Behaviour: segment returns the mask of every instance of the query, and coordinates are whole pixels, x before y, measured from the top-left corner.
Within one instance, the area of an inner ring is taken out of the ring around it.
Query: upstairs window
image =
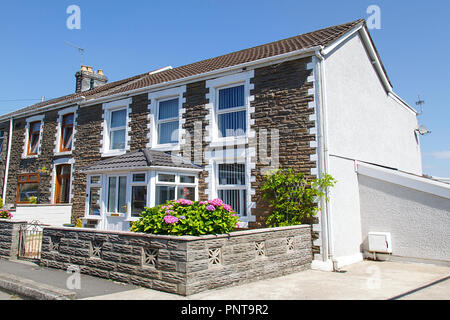
[[[37,121],[35,122],[31,122],[29,125],[29,131],[28,142],[27,155],[36,155],[38,154],[39,144],[41,125],[41,121]]]
[[[158,102],[157,129],[158,133],[158,137],[157,144],[171,144],[178,143],[179,117],[179,98],[174,99],[166,100]]]
[[[247,126],[246,115],[245,93],[245,89],[244,85],[237,86],[219,89],[217,107],[216,114],[217,112],[217,118],[218,134],[219,138],[226,137],[236,137],[245,135]]]
[[[109,132],[109,137],[110,141],[109,150],[124,150],[126,145],[126,133],[127,113],[127,109],[121,109],[119,110],[115,110],[111,111],[110,115]]]
[[[61,129],[60,148],[60,152],[64,152],[71,151],[72,149],[73,136],[74,128],[74,113],[69,113],[71,114],[67,114],[62,117]]]

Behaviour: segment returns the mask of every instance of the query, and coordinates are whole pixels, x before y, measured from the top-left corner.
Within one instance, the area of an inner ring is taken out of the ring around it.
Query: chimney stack
[[[81,66],[80,70],[76,72],[75,76],[76,78],[76,93],[78,93],[93,89],[96,87],[106,84],[108,80],[106,76],[104,75],[102,70],[100,68],[97,72],[93,71],[92,67],[88,66]]]

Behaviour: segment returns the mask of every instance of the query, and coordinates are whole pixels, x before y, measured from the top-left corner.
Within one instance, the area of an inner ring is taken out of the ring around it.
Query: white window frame
[[[164,151],[178,151],[182,142],[182,137],[184,133],[182,127],[185,121],[182,116],[186,110],[182,107],[185,102],[185,98],[183,98],[183,94],[186,90],[186,86],[181,86],[160,91],[148,93],[148,98],[150,102],[149,107],[149,119],[150,125],[149,142],[147,147],[157,150]],[[161,144],[158,143],[159,137],[159,124],[176,121],[175,118],[159,120],[159,103],[170,100],[178,98],[178,142]]]
[[[254,71],[252,70],[205,81],[206,83],[206,87],[210,90],[206,97],[210,100],[206,107],[210,113],[206,120],[210,120],[210,125],[205,129],[209,132],[209,136],[205,137],[205,140],[210,142],[210,147],[216,147],[240,145],[244,145],[248,143],[248,137],[254,137],[254,133],[251,129],[251,125],[255,122],[249,117],[253,110],[251,109],[250,104],[254,97],[250,95],[250,91],[253,87],[253,84],[250,84],[250,80],[254,75]],[[218,115],[228,113],[240,111],[246,110],[246,128],[245,135],[240,136],[220,137],[218,126]],[[219,90],[239,86],[244,84],[244,101],[245,105],[229,109],[219,110]]]
[[[130,104],[132,103],[132,99],[130,98],[103,104],[104,114],[103,129],[102,150],[101,148],[102,157],[116,156],[120,155],[125,154],[127,150],[130,150],[130,142],[129,144],[130,136],[129,137],[130,130],[129,126],[130,122],[130,116],[129,118],[130,109]],[[110,149],[111,145],[110,137],[111,135],[111,130],[117,131],[118,130],[125,130],[125,145],[123,149],[116,149],[112,150]],[[111,126],[112,117],[112,113],[121,110],[125,110],[126,116],[126,122],[125,126],[117,128],[112,129]]]
[[[76,107],[73,107],[61,110],[58,113],[58,122],[57,127],[56,140],[55,138],[56,143],[54,151],[54,154],[59,156],[62,155],[71,155],[75,147],[75,143],[74,145],[75,140],[76,128],[76,123],[78,106],[74,106]],[[72,147],[70,151],[61,151],[60,146],[61,148],[61,140],[63,139],[62,134],[63,134],[62,129],[62,122],[65,115],[69,114],[73,113],[74,117],[73,122],[72,145]]]
[[[139,217],[133,217],[131,212],[132,206],[132,190],[133,186],[145,186],[147,189],[146,202],[146,206],[148,206],[149,202],[149,194],[150,190],[149,185],[149,172],[131,172],[130,175],[129,197],[129,201],[127,200],[129,204],[128,207],[129,207],[127,211],[127,217],[126,221],[135,221],[139,220]],[[137,174],[145,174],[145,181],[133,181],[133,176]]]
[[[86,192],[85,213],[85,218],[91,220],[99,220],[103,219],[103,209],[104,205],[103,204],[104,199],[103,198],[103,192],[104,188],[103,183],[102,183],[104,179],[102,174],[92,174],[87,176],[87,180],[86,184],[87,184]],[[100,215],[89,215],[90,207],[90,191],[91,187],[99,187],[100,189]],[[91,183],[91,177],[96,177],[96,176],[100,177],[100,179],[99,183]]]
[[[175,197],[174,201],[178,199],[178,187],[193,187],[195,191],[194,201],[197,201],[198,197],[198,175],[194,173],[188,172],[163,171],[159,170],[155,171],[154,182],[155,180],[154,194],[152,206],[156,206],[156,187],[161,186],[170,186],[175,187]],[[159,181],[159,174],[175,175],[175,182],[171,182]],[[180,178],[182,176],[187,176],[194,177],[194,183],[181,183]]]
[[[250,183],[249,182],[249,178],[247,175],[247,165],[244,159],[238,159],[234,161],[220,160],[215,161],[214,167],[215,175],[214,180],[215,178],[215,193],[217,198],[220,190],[246,190],[246,199],[247,207],[245,208],[243,203],[240,204],[240,208],[239,212],[242,212],[242,209],[245,209],[245,215],[239,214],[240,218],[248,219],[249,215],[249,207],[248,202],[250,189],[249,187]],[[219,164],[244,164],[245,185],[221,185],[219,182]],[[232,208],[235,209],[237,208]]]
[[[0,131],[2,134],[0,137],[0,157],[3,153],[4,143],[4,137],[5,131],[4,129],[0,129]]]
[[[45,115],[38,115],[26,119],[26,123],[25,136],[23,150],[22,157],[23,159],[32,158],[37,158],[41,153],[41,148],[42,138],[44,127],[44,121]],[[30,124],[34,122],[40,122],[40,130],[39,137],[37,154],[33,155],[28,155],[28,148],[29,138]]]

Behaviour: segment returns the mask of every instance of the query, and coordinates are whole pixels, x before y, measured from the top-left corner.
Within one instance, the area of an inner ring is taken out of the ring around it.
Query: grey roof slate
[[[148,149],[140,149],[122,155],[99,161],[82,169],[81,172],[110,171],[115,171],[154,166],[161,167],[181,168],[194,169],[201,169],[202,167],[191,163],[181,157],[168,154],[164,152]]]

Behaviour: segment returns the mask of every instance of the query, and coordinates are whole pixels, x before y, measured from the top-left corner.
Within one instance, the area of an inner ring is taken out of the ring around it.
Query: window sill
[[[116,151],[110,151],[102,153],[101,157],[109,157],[118,156],[122,155],[126,153],[126,150],[118,150]]]
[[[85,220],[102,220],[102,217],[100,216],[86,216],[81,219]]]
[[[156,145],[151,147],[152,150],[160,151],[164,152],[165,151],[177,151],[181,150],[180,144],[163,144],[159,145]]]
[[[38,158],[39,154],[35,155],[22,155],[22,159],[33,159]]]
[[[62,152],[57,152],[56,151],[55,156],[63,156],[72,155],[72,151],[64,151]]]
[[[248,144],[248,137],[244,136],[242,136],[242,137],[218,139],[211,142],[209,146],[212,147],[219,147],[232,146],[236,146]]]

